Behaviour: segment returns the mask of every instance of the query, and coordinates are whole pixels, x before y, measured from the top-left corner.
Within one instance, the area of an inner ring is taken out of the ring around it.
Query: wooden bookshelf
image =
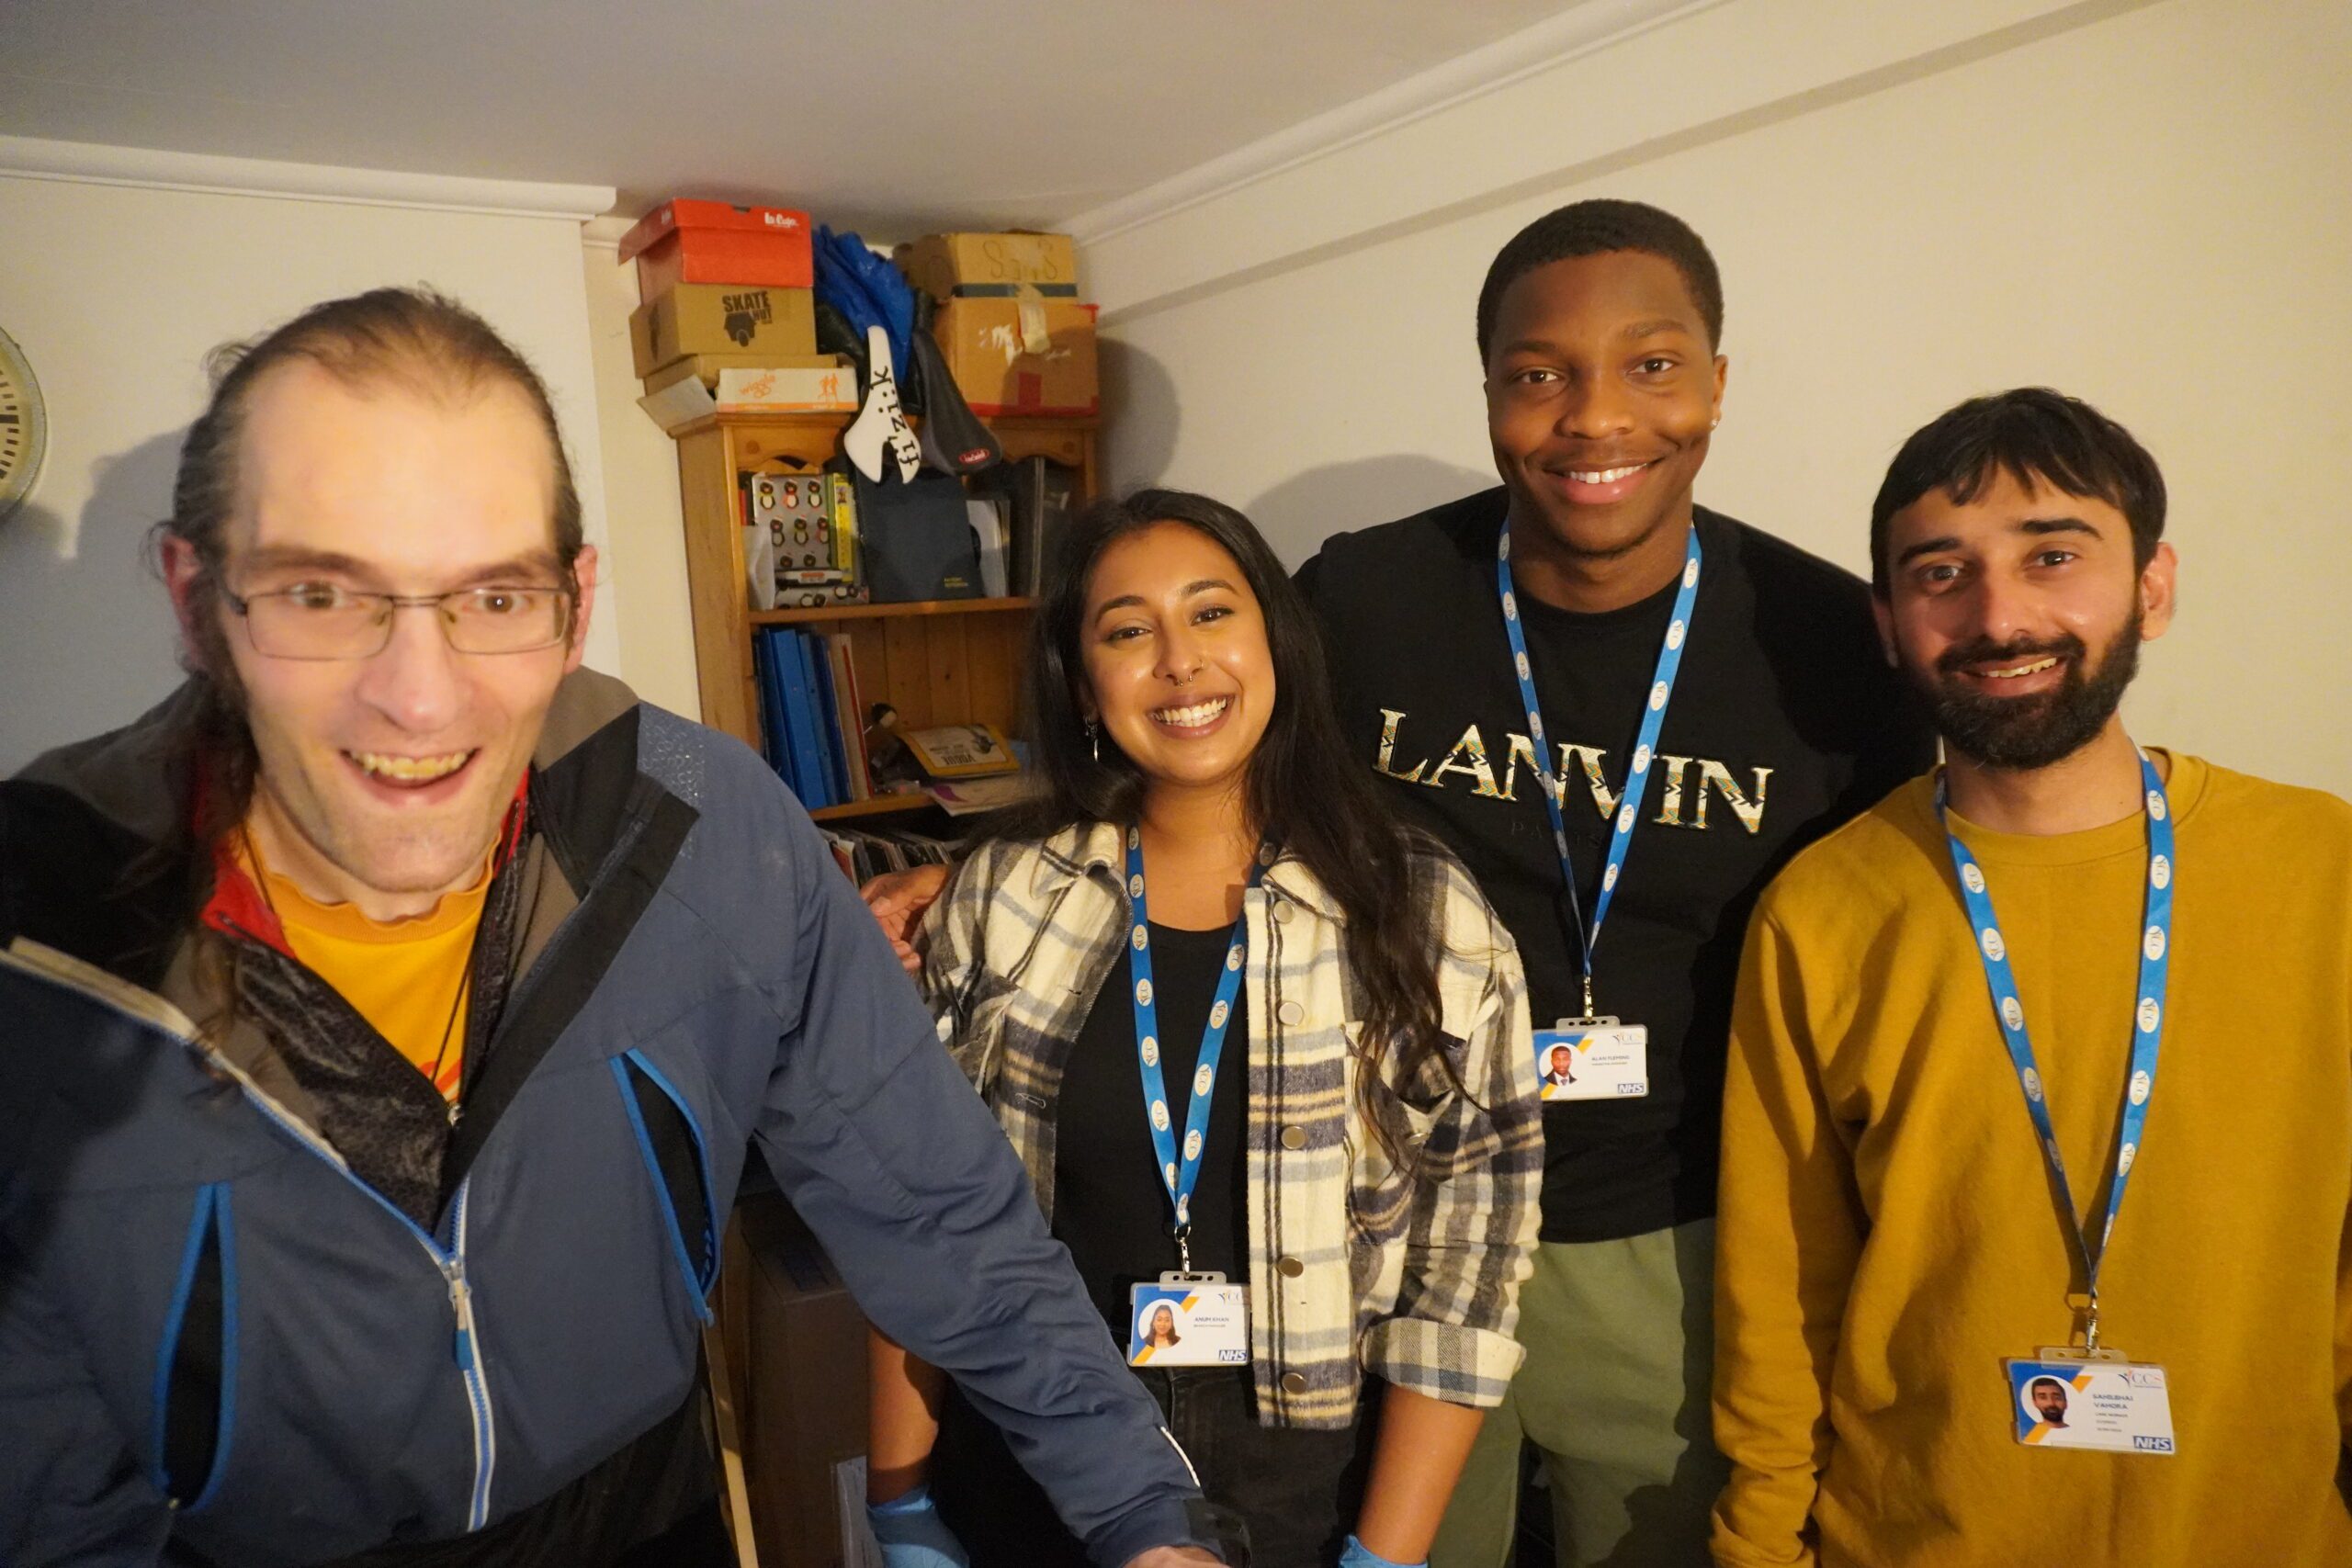
[[[831,604],[751,612],[749,618],[752,625],[793,625],[832,621],[994,613],[1025,612],[1035,608],[1035,601],[1025,596],[895,603]]]
[[[758,612],[750,609],[738,473],[786,464],[811,473],[833,458],[850,414],[732,414],[721,412],[687,424],[676,432],[693,627],[703,722],[760,748],[762,710],[751,649],[754,625],[810,625],[850,635],[852,659],[864,703],[889,702],[907,728],[957,722],[987,722],[1015,735],[1019,727],[1018,678],[1034,601],[1023,598],[966,599],[902,604],[844,604]],[[1004,418],[987,421],[1010,461],[1039,456],[1078,471],[1080,495],[1095,493],[1096,421]],[[930,802],[918,795],[911,804],[863,802],[825,811],[827,817],[915,809]]]
[[[812,818],[820,822],[906,813],[935,807],[936,803],[927,793],[917,793],[878,795],[866,800],[818,808],[809,812]]]

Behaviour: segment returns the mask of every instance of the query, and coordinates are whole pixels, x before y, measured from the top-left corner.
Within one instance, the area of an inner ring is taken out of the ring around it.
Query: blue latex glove
[[[1398,1564],[1379,1555],[1365,1547],[1356,1536],[1351,1534],[1338,1561],[1337,1568],[1429,1568],[1426,1562],[1415,1564]]]
[[[926,1484],[921,1484],[888,1503],[867,1505],[868,1520],[880,1549],[886,1568],[969,1568],[968,1558],[957,1540],[940,1518]]]

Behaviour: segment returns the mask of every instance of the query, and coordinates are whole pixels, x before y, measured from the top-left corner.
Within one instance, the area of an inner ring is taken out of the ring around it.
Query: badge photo
[[[1154,1285],[1139,1284],[1132,1288],[1128,1364],[1135,1366],[1209,1366],[1246,1364],[1250,1354],[1245,1287],[1221,1283],[1162,1283]]]
[[[2163,1367],[2116,1359],[2071,1358],[2051,1359],[2012,1359],[2005,1362],[2018,1442],[2033,1447],[2167,1455],[2177,1452]]]
[[[1615,1019],[1562,1020],[1554,1029],[1534,1032],[1534,1062],[1542,1100],[1613,1100],[1642,1097],[1648,1093],[1645,1026],[1620,1024]]]

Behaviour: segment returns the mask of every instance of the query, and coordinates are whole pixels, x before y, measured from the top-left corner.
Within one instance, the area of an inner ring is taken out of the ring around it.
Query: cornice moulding
[[[475,214],[584,221],[608,211],[617,197],[612,186],[520,181],[344,167],[0,135],[0,177],[7,177]]]
[[[1104,242],[1486,95],[1661,25],[1723,5],[1731,0],[1587,0],[1560,15],[1138,190],[1131,195],[1076,215],[1061,225],[1082,245]]]

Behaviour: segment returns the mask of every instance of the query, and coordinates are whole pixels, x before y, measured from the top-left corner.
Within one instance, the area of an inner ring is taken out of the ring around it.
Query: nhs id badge
[[[2017,1442],[2032,1447],[2166,1455],[2177,1452],[2165,1371],[2160,1365],[2130,1362],[2118,1352],[2043,1348],[2035,1359],[2013,1359],[2005,1361]]]
[[[1647,1096],[1649,1085],[1646,1063],[1646,1027],[1623,1024],[1614,1017],[1560,1020],[1554,1029],[1534,1031],[1535,1062],[1542,1100],[1621,1100]]]
[[[1223,1273],[1169,1271],[1157,1285],[1138,1284],[1131,1288],[1130,1337],[1126,1356],[1131,1366],[1187,1367],[1246,1365],[1250,1354],[1246,1286],[1226,1282]]]

